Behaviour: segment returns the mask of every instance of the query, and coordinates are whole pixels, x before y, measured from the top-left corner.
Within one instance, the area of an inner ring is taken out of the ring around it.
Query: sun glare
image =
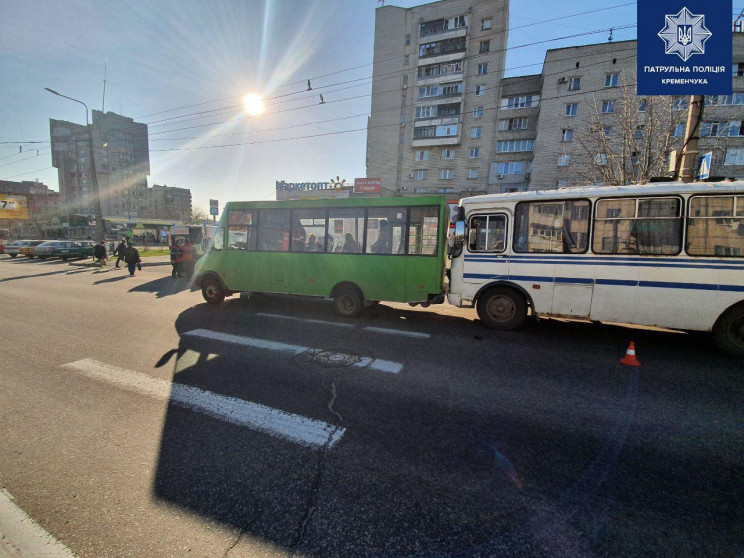
[[[264,105],[263,100],[261,96],[255,93],[249,93],[244,96],[244,109],[246,113],[252,116],[256,116],[262,114],[264,111]]]

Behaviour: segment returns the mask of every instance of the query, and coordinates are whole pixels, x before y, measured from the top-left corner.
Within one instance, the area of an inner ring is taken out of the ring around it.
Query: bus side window
[[[362,248],[365,216],[364,209],[354,208],[331,208],[329,211],[329,219],[328,234],[333,238],[327,240],[327,248],[330,252],[332,246],[333,253],[362,253]]]
[[[408,238],[408,255],[437,255],[437,244],[439,234],[438,219],[439,211],[439,207],[412,207],[410,210],[410,220]]]
[[[228,250],[247,250],[254,251],[256,248],[256,240],[255,227],[257,210],[230,210],[228,217]],[[215,248],[217,243],[215,241]]]
[[[368,209],[366,236],[366,254],[399,254],[404,253],[402,249],[406,240],[404,233],[406,223],[407,209],[402,207],[392,207],[388,208],[372,208]]]
[[[289,251],[290,243],[290,211],[277,209],[265,209],[260,211],[258,225],[258,243],[260,251],[280,252],[285,251]]]
[[[585,253],[588,249],[589,228],[591,203],[587,200],[557,200],[550,202],[521,202],[517,204],[515,215],[516,226],[514,244],[515,251],[521,253]]]
[[[697,196],[690,199],[688,224],[687,225],[687,253],[692,256],[709,256],[740,257],[744,256],[744,196]]]
[[[472,252],[484,251],[495,252],[502,252],[505,250],[506,234],[506,220],[504,215],[479,215],[471,218],[470,225],[470,235],[468,248]]]

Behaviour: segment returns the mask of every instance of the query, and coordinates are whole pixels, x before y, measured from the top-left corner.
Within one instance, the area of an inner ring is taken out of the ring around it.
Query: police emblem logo
[[[693,15],[685,6],[679,13],[665,16],[665,27],[657,34],[665,42],[665,53],[670,55],[677,54],[685,63],[693,54],[705,54],[705,42],[713,35],[705,26],[705,15]]]

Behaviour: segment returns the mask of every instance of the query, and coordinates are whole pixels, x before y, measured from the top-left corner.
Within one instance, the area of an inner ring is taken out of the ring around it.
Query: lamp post
[[[86,127],[88,134],[89,144],[90,167],[92,190],[93,188],[93,208],[95,212],[96,222],[95,230],[96,232],[96,240],[101,240],[105,241],[105,230],[103,222],[103,216],[100,201],[100,195],[98,185],[94,154],[92,129],[89,124],[88,115],[88,108],[86,104],[79,100],[69,97],[51,89],[45,87],[45,90],[53,94],[81,104],[85,107]]]

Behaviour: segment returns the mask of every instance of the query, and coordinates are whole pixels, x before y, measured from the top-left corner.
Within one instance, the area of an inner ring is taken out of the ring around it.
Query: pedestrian
[[[124,260],[125,256],[126,246],[125,240],[123,238],[118,246],[113,250],[113,255],[117,257],[115,267],[120,269],[120,262]]]
[[[95,259],[99,266],[100,267],[106,267],[107,254],[105,245],[105,241],[100,241],[94,246],[93,253]]]
[[[195,264],[195,249],[191,244],[189,238],[186,238],[181,246],[181,252],[182,256],[181,259],[182,273],[184,273],[187,279],[191,279],[193,275]]]
[[[141,261],[139,253],[137,249],[133,245],[129,244],[125,251],[125,259],[130,276],[135,276],[135,270],[138,266],[141,271]]]
[[[174,242],[170,252],[172,267],[172,278],[178,277],[182,275],[182,261],[181,240],[179,239]]]

